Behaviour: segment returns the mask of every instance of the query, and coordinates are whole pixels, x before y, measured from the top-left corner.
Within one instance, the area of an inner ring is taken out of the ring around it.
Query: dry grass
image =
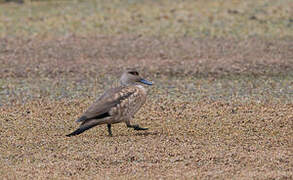
[[[70,1],[30,2],[29,0],[24,5],[11,4],[13,3],[0,5],[0,37],[12,36],[36,36],[44,38],[48,38],[56,36],[62,36],[74,33],[80,35],[97,34],[110,35],[133,34],[147,36],[158,36],[179,37],[183,36],[204,37],[238,37],[261,36],[269,38],[276,38],[292,36],[292,22],[293,24],[292,14],[293,4],[291,0],[264,0],[260,1],[248,0],[244,1],[240,0],[233,0],[233,2],[224,0],[199,0],[195,1],[191,0],[180,1],[180,3],[171,0],[159,1],[148,1],[134,0],[128,1],[114,0],[108,1],[104,0]]]
[[[26,40],[20,39],[16,39],[2,38],[0,42],[1,52],[1,62],[0,77],[38,77],[43,76],[47,77],[62,76],[95,76],[101,72],[116,73],[120,73],[122,68],[126,66],[139,66],[150,72],[155,72],[161,75],[175,76],[198,75],[204,76],[213,75],[228,75],[235,74],[258,75],[277,75],[290,73],[293,66],[293,38],[268,40],[258,37],[241,40],[225,38],[214,39],[208,38],[172,38],[131,36],[129,35],[110,37],[106,36],[98,36],[80,37],[75,35],[47,40],[35,38]],[[102,63],[103,67],[99,67]]]
[[[293,179],[293,71],[292,4],[290,0],[275,1],[271,0],[257,1],[184,1],[179,3],[174,1],[132,1],[128,3],[116,1],[104,1],[68,1],[34,2],[26,1],[22,6],[12,3],[0,4],[0,57],[0,179],[89,179],[94,178],[109,179]],[[123,68],[136,65],[147,79],[154,81],[155,85],[149,88],[149,99],[133,121],[150,129],[145,132],[136,132],[126,128],[124,124],[117,124],[113,126],[114,137],[108,137],[105,125],[98,127],[76,137],[68,138],[64,136],[78,126],[74,121],[104,90],[114,85]]]
[[[150,128],[149,131],[140,133],[127,129],[124,124],[115,125],[113,129],[114,137],[108,137],[106,127],[102,126],[91,130],[80,136],[69,138],[63,136],[77,126],[73,121],[90,103],[89,99],[53,101],[43,100],[33,101],[28,104],[5,107],[1,109],[1,173],[2,178],[20,177],[25,178],[34,177],[49,178],[74,177],[79,179],[93,177],[106,178],[188,178],[195,177],[200,179],[205,178],[248,178],[275,179],[292,178],[293,174],[292,148],[293,118],[292,114],[293,108],[292,104],[260,103],[223,102],[219,101],[207,102],[203,101],[189,102],[180,102],[162,97],[148,102],[143,110],[138,114],[136,119],[142,125]]]
[[[194,40],[180,39],[165,41],[158,39],[107,38],[99,37],[90,38],[70,37],[70,38],[41,42],[36,39],[29,40],[11,40],[1,44],[6,45],[1,56],[1,98],[0,120],[1,124],[1,146],[0,173],[2,178],[14,179],[25,178],[91,178],[138,179],[157,178],[172,179],[176,178],[221,179],[247,178],[266,179],[289,179],[293,177],[293,146],[292,85],[291,40],[268,41],[254,38],[240,41],[230,41],[223,39]],[[145,76],[157,84],[149,89],[149,100],[134,120],[143,126],[151,128],[146,132],[137,132],[127,129],[124,124],[116,124],[113,129],[114,137],[108,137],[105,126],[98,127],[76,137],[68,138],[63,136],[77,127],[74,121],[100,93],[114,84],[122,68],[133,64],[139,66]],[[194,52],[196,46],[205,47],[200,50],[201,54]],[[113,61],[120,65],[116,68]],[[186,57],[179,56],[184,53]]]
[[[65,38],[58,38],[44,42],[38,39],[24,40],[12,40],[2,39],[0,43],[2,47],[0,75],[0,88],[2,89],[0,103],[5,104],[16,101],[21,103],[27,100],[43,97],[48,97],[55,99],[85,97],[95,97],[105,89],[110,87],[119,76],[123,68],[131,66],[137,66],[147,78],[152,79],[157,85],[150,90],[156,89],[150,94],[155,96],[156,93],[166,92],[171,97],[191,100],[205,98],[230,100],[234,98],[245,100],[253,99],[260,100],[271,100],[287,102],[292,102],[293,56],[293,40],[264,40],[260,38],[253,38],[245,40],[221,39],[203,39],[181,38],[171,39],[147,38],[132,36],[106,37],[80,37],[73,36]]]

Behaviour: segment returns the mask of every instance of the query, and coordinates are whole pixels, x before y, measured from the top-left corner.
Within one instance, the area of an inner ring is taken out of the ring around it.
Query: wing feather
[[[127,98],[133,94],[134,92],[135,91],[130,91],[121,95],[121,94],[118,97],[117,94],[121,93],[121,91],[121,90],[126,87],[117,87],[119,88],[114,88],[107,91],[97,100],[89,107],[87,111],[83,113],[83,115],[76,121],[86,123],[84,122],[93,119],[101,119],[110,116],[109,111],[123,100]]]

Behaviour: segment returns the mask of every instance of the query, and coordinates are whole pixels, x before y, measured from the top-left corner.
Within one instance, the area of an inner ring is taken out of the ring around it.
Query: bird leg
[[[131,125],[129,121],[127,121],[126,124],[128,128],[133,128],[135,130],[148,130],[148,128],[144,128],[139,126],[140,125],[135,124],[137,125]]]
[[[109,136],[112,136],[111,125],[112,124],[107,124]]]

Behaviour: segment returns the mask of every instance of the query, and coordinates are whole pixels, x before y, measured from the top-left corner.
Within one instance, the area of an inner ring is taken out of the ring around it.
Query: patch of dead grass
[[[0,4],[0,37],[0,139],[0,179],[36,178],[69,178],[88,179],[92,178],[135,179],[180,179],[184,178],[213,179],[293,179],[293,163],[292,158],[293,136],[292,111],[293,83],[293,50],[291,9],[292,5],[289,0],[279,1],[199,1],[174,2],[170,1],[133,1],[129,4],[122,1],[98,1],[26,2],[22,5],[8,4]],[[155,82],[155,86],[149,88],[149,100],[134,120],[143,126],[151,128],[146,132],[136,132],[128,129],[122,124],[113,125],[114,138],[108,138],[105,126],[97,127],[75,138],[67,138],[63,136],[77,127],[74,121],[88,106],[97,97],[106,89],[114,85],[123,68],[136,65],[145,77]]]
[[[101,74],[120,74],[123,68],[129,66],[137,66],[151,74],[181,77],[190,76],[205,76],[214,75],[219,76],[237,74],[272,75],[287,74],[292,72],[293,46],[293,39],[273,40],[267,40],[260,38],[250,38],[245,40],[227,39],[209,39],[187,38],[169,39],[152,37],[129,36],[107,37],[83,37],[69,36],[71,37],[56,38],[45,41],[38,39],[22,40],[24,39],[1,39],[0,44],[0,49],[1,53],[0,58],[1,62],[0,77],[4,78],[11,77],[21,78],[22,77],[49,77],[53,78],[57,76],[80,77],[80,76],[88,78],[97,77]]]
[[[179,2],[170,0],[158,1],[128,1],[112,0],[111,2],[103,0],[89,0],[85,1],[28,1],[22,5],[10,4],[0,4],[0,16],[2,20],[0,23],[0,37],[34,37],[38,36],[42,38],[60,36],[65,36],[72,33],[78,35],[97,34],[112,35],[131,34],[151,36],[157,35],[167,37],[180,37],[184,36],[191,37],[247,37],[254,36],[282,38],[292,36],[292,4],[291,0],[274,1],[275,0],[264,0],[260,1],[248,0],[244,1],[236,0],[232,2],[223,0],[214,1],[214,0],[181,1]]]
[[[73,177],[80,178],[98,177],[103,178],[107,177],[118,178],[189,178],[193,177],[202,178],[292,178],[293,163],[292,158],[293,110],[292,104],[260,103],[253,102],[249,103],[217,101],[210,103],[206,101],[186,102],[172,101],[164,97],[148,102],[134,120],[143,126],[151,128],[146,132],[137,132],[127,129],[124,124],[118,124],[113,127],[114,137],[107,137],[106,126],[101,126],[88,131],[80,136],[69,138],[64,136],[78,125],[73,122],[90,103],[91,99],[51,101],[43,99],[36,101],[32,101],[26,104],[1,107],[0,113],[1,123],[1,160],[0,166],[2,178],[20,177],[59,178]]]

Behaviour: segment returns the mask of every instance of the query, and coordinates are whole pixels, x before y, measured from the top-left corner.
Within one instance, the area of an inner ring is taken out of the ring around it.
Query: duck
[[[112,124],[121,123],[125,123],[127,128],[132,128],[137,131],[144,130],[148,130],[148,128],[141,127],[137,124],[132,124],[131,120],[134,116],[141,108],[145,104],[147,95],[147,89],[142,85],[153,85],[153,83],[149,81],[142,78],[137,70],[133,68],[127,68],[122,74],[120,78],[120,85],[117,87],[109,89],[102,94],[75,122],[81,123],[77,129],[71,133],[66,135],[68,137],[75,136],[80,134],[94,127],[99,125],[106,124],[109,136],[113,136],[111,128]]]

